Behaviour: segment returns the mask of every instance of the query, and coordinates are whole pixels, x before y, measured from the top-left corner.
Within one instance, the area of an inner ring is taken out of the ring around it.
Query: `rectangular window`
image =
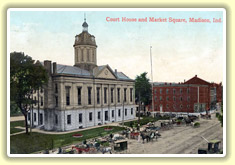
[[[58,115],[55,115],[55,124],[58,125]]]
[[[122,110],[118,109],[118,114],[119,118],[121,115],[121,111]]]
[[[71,124],[71,115],[67,115],[67,124]]]
[[[114,118],[114,110],[112,110],[112,118]]]
[[[111,88],[111,103],[113,103],[113,88]]]
[[[70,105],[70,87],[68,86],[65,87],[66,91],[66,104],[67,106]]]
[[[190,96],[188,96],[187,99],[188,103],[190,100]]]
[[[120,88],[117,88],[118,101],[119,104],[120,102]]]
[[[58,96],[55,96],[55,107],[58,107]]]
[[[81,89],[83,88],[79,87],[77,89],[78,103],[78,105],[81,105]]]
[[[125,116],[127,116],[127,109],[125,109]]]
[[[101,112],[98,112],[98,120],[102,119],[101,118]]]
[[[34,120],[36,123],[36,117],[37,119],[36,113],[34,113]]]
[[[40,116],[40,125],[44,124],[43,123],[43,114],[41,112],[39,118]]]
[[[92,121],[92,112],[90,112],[89,115],[89,121]]]
[[[108,121],[108,111],[105,111],[105,121]]]
[[[160,94],[162,94],[162,89],[160,89]]]
[[[133,100],[133,90],[134,89],[130,88],[130,102],[134,101]]]
[[[154,89],[154,94],[157,94],[157,89]]]
[[[183,90],[181,88],[180,90],[180,94],[182,94]]]
[[[166,100],[169,101],[169,96],[168,97],[167,95]]]
[[[41,106],[43,106],[43,97],[41,97]]]
[[[92,88],[90,87],[88,87],[88,103],[90,106],[91,102],[91,92]]]
[[[168,94],[169,90],[167,88],[166,90],[166,94]]]
[[[131,115],[133,115],[133,108],[131,108]]]
[[[155,103],[157,100],[157,96],[154,96]]]
[[[97,87],[97,104],[100,104],[100,89],[101,88]]]
[[[183,101],[183,97],[180,97],[180,100]]]
[[[55,84],[55,93],[58,93],[58,86],[59,85]]]
[[[173,94],[177,93],[176,92],[175,88],[174,90],[173,88]]]
[[[82,123],[82,113],[79,113],[79,123]]]
[[[104,88],[104,104],[108,103],[107,102],[107,88]]]
[[[126,102],[127,101],[126,96],[126,92],[127,88],[124,88],[124,102]]]
[[[28,120],[32,119],[31,118],[31,115],[29,111],[28,116]]]
[[[162,96],[160,96],[160,101],[162,101]]]
[[[173,101],[176,101],[176,98],[177,97],[173,96]]]

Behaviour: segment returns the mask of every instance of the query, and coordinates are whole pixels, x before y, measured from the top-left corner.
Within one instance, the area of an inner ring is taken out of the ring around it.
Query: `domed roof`
[[[74,46],[79,45],[88,45],[95,46],[97,47],[95,39],[95,36],[94,36],[90,34],[86,31],[84,31],[78,35],[75,36],[75,42]]]
[[[82,25],[84,27],[88,27],[88,25],[85,21]]]

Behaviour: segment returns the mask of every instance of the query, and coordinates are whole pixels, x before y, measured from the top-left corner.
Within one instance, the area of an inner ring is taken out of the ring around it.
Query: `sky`
[[[151,52],[152,56],[153,82],[182,82],[191,78],[196,75],[201,78],[209,82],[214,82],[218,83],[223,82],[223,61],[226,57],[223,53],[223,23],[219,23],[213,23],[213,18],[221,19],[223,21],[223,11],[116,11],[111,9],[108,11],[33,11],[10,11],[10,52],[16,51],[23,52],[36,60],[50,60],[59,64],[74,65],[74,50],[73,46],[75,39],[75,35],[82,33],[82,24],[84,21],[84,12],[86,16],[86,21],[89,25],[88,32],[96,37],[97,49],[97,65],[104,65],[108,64],[113,70],[116,69],[124,73],[132,79],[144,72],[148,72],[148,78],[151,78],[150,46],[152,46]],[[195,18],[210,19],[211,23],[195,23],[189,22],[189,18]],[[149,22],[149,17],[160,18],[166,18],[168,22]],[[122,22],[121,17],[132,18],[137,18],[137,22]],[[169,17],[177,19],[184,19],[188,22],[169,22]],[[121,22],[108,22],[106,17],[115,18],[119,18]],[[147,22],[138,22],[138,18],[147,18]]]

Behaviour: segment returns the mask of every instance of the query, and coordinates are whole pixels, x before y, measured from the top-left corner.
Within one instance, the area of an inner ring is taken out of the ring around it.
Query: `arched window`
[[[84,61],[84,49],[82,49],[81,54],[81,61]]]
[[[89,63],[90,59],[89,54],[89,50],[88,48],[86,54],[87,52],[87,60]]]

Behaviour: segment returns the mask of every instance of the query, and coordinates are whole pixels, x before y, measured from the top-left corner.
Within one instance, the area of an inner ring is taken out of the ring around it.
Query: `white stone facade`
[[[103,125],[114,122],[120,122],[132,119],[136,118],[135,117],[136,111],[135,105],[130,105],[132,106],[124,106],[123,110],[123,106],[106,108],[89,109],[65,110],[61,111],[55,110],[40,110],[39,113],[41,115],[38,119],[38,110],[34,109],[32,114],[32,111],[28,114],[32,117],[28,117],[28,123],[29,125],[32,121],[34,126],[38,126],[38,122],[39,120],[39,125],[46,130],[57,131],[66,131],[85,128],[88,127],[99,125]],[[81,117],[83,118],[79,119],[79,115],[83,116]],[[90,119],[90,113],[92,117]],[[70,118],[70,121],[68,121],[68,118]],[[69,116],[70,114],[71,118]],[[107,113],[107,118],[106,116]],[[32,120],[29,119],[31,118]]]
[[[39,103],[33,104],[33,117],[31,111],[31,122],[35,126],[40,126],[46,130],[59,131],[66,131],[94,126],[114,122],[118,122],[133,119],[135,118],[136,111],[135,104],[134,81],[121,72],[114,71],[108,66],[110,65],[97,66],[97,57],[96,50],[97,46],[93,35],[89,34],[87,30],[89,24],[85,23],[85,30],[80,34],[75,36],[74,53],[75,64],[72,66],[57,64],[47,60],[42,63],[48,73],[49,78],[47,83],[42,90],[32,93],[32,98]],[[81,51],[80,48],[84,48],[84,51]],[[38,106],[39,108],[39,116],[38,113]],[[79,119],[79,113],[80,115],[80,122]]]

